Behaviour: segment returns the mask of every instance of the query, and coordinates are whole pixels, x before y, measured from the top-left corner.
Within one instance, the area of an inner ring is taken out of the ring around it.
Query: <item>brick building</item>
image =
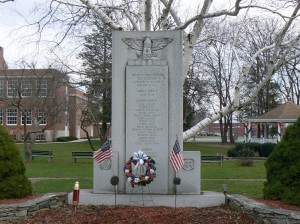
[[[21,141],[30,133],[30,138],[34,137],[38,140],[47,141],[55,141],[57,137],[66,136],[73,136],[79,138],[87,137],[80,129],[81,110],[86,104],[86,97],[84,92],[69,85],[69,77],[65,74],[55,69],[8,69],[3,56],[3,48],[0,47],[0,122],[17,141]],[[88,128],[90,136],[94,135],[93,127]]]

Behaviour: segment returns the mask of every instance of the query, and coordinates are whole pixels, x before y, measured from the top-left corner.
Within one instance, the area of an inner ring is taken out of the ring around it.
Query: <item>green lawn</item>
[[[256,160],[254,161],[254,165],[250,167],[245,167],[239,166],[239,165],[237,160],[225,160],[222,166],[220,166],[216,163],[202,163],[202,168],[201,177],[204,179],[265,179],[266,176],[266,172],[264,167],[264,163],[265,161],[260,160]]]
[[[33,194],[42,194],[52,192],[72,192],[75,182],[78,180],[80,184],[80,188],[83,189],[92,189],[93,187],[93,182],[92,178],[87,179],[83,178],[79,179],[56,179],[44,180],[33,183]]]
[[[222,186],[223,184],[227,184],[228,192],[230,194],[237,194],[246,196],[252,198],[261,198],[263,195],[263,181],[239,181],[219,180],[215,181],[207,180],[202,180],[201,183],[201,190],[204,191],[216,191],[221,192],[222,190]]]
[[[202,155],[218,155],[216,154],[223,155],[227,155],[227,150],[235,146],[233,145],[235,144],[231,144],[211,143],[193,142],[184,142],[183,147],[185,152],[186,151],[200,151]]]
[[[93,184],[93,164],[92,159],[79,159],[76,164],[72,158],[71,151],[91,151],[87,141],[85,142],[55,143],[47,144],[36,144],[33,149],[42,150],[52,150],[54,155],[53,159],[49,164],[46,158],[36,158],[31,162],[25,162],[27,177],[50,177],[55,179],[45,180],[33,183],[33,192],[36,194],[41,194],[49,192],[63,192],[61,191],[71,192],[73,188],[75,181],[79,180],[82,189],[91,189]],[[222,184],[228,184],[228,193],[235,194],[241,194],[250,197],[262,197],[263,182],[261,179],[265,179],[266,174],[265,172],[264,161],[254,161],[253,167],[241,167],[236,160],[225,160],[222,167],[215,163],[202,163],[201,170],[201,190],[206,191],[222,191]],[[189,142],[184,144],[184,151],[196,151],[200,150],[202,155],[213,155],[220,154],[227,155],[227,150],[234,146],[231,144],[209,143]],[[19,145],[22,157],[24,156],[23,145]],[[99,145],[99,141],[93,141],[93,145],[97,148]],[[234,180],[236,179],[250,179],[249,181]],[[259,180],[251,180],[251,179],[260,179]],[[68,178],[66,179],[59,179],[61,178]]]
[[[92,178],[93,168],[91,159],[80,159],[76,164],[72,157],[72,151],[91,151],[88,142],[71,142],[69,143],[63,143],[41,144],[36,144],[34,147],[35,150],[49,150],[53,151],[54,156],[51,162],[49,164],[46,158],[36,158],[31,162],[25,163],[26,167],[26,173],[28,177],[61,177],[84,178]],[[24,158],[23,145],[18,145],[21,150],[21,154]],[[99,141],[93,141],[93,146],[98,147],[99,145]]]

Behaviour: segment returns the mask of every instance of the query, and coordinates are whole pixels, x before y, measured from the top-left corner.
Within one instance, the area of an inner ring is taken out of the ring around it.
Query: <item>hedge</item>
[[[236,143],[234,148],[228,150],[227,155],[227,156],[232,157],[239,157],[239,151],[243,149],[244,148],[248,148],[252,150],[257,156],[263,157],[267,157],[271,154],[274,149],[276,145],[275,143],[262,143],[264,144],[257,143],[253,143],[249,142],[251,143]]]

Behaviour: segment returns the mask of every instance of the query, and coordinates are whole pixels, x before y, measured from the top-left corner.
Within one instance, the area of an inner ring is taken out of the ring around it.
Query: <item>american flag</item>
[[[176,172],[183,167],[184,163],[183,154],[182,156],[182,151],[181,151],[179,143],[178,138],[177,138],[173,147],[173,149],[170,155],[170,161],[173,167]]]
[[[112,156],[112,149],[111,149],[109,140],[106,140],[106,141],[101,147],[98,151],[96,151],[93,157],[94,160],[99,163],[107,159],[110,159]]]

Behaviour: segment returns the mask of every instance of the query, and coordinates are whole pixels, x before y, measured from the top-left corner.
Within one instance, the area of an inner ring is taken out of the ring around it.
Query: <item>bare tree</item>
[[[215,105],[214,110],[215,114],[228,104],[232,103],[231,97],[234,86],[237,70],[237,66],[231,45],[231,41],[234,36],[234,23],[229,23],[221,22],[218,20],[212,20],[205,25],[209,28],[209,32],[211,32],[211,38],[205,41],[198,43],[195,47],[195,53],[197,56],[198,72],[202,74],[203,79],[206,80],[209,91],[209,95],[213,100],[212,104]],[[234,141],[232,134],[232,114],[227,114],[229,115],[222,116],[218,119],[220,127],[220,132],[223,144],[227,142],[227,137],[230,132],[230,142]]]
[[[68,34],[74,34],[81,35],[82,31],[88,29],[84,22],[89,20],[91,13],[97,14],[102,23],[114,30],[125,30],[148,31],[155,27],[164,30],[171,29],[182,30],[184,38],[183,78],[186,78],[195,44],[199,41],[212,38],[208,31],[205,36],[203,30],[205,24],[208,19],[220,17],[224,20],[235,18],[242,11],[242,17],[246,18],[250,14],[252,10],[268,13],[280,19],[280,26],[273,34],[272,42],[251,53],[251,57],[246,61],[243,60],[238,50],[241,29],[238,25],[234,32],[235,36],[231,43],[231,47],[238,67],[234,89],[230,94],[231,101],[210,116],[204,119],[193,127],[183,133],[183,140],[188,139],[213,122],[232,113],[244,107],[255,99],[260,90],[269,82],[276,71],[289,61],[299,57],[299,53],[292,55],[288,54],[296,47],[300,37],[299,29],[291,31],[293,24],[297,23],[299,14],[300,2],[295,0],[277,1],[268,0],[263,2],[251,0],[236,0],[224,8],[215,10],[220,1],[214,0],[204,0],[200,2],[197,12],[189,16],[184,20],[179,14],[175,6],[177,1],[167,0],[154,1],[150,0],[132,1],[127,0],[113,1],[79,0],[81,1],[59,0],[51,0],[49,9],[45,13],[43,17],[36,24],[39,32],[41,32],[48,26],[53,26],[53,23],[59,23],[65,32],[56,35],[56,44],[60,44]],[[265,63],[265,72],[257,84],[252,90],[247,97],[242,97],[241,92],[254,65],[258,57],[266,52],[270,55],[270,59]],[[159,16],[154,18],[152,13],[154,4],[160,11]],[[287,17],[283,12],[282,8],[292,11]],[[157,27],[156,24],[162,24]]]
[[[299,57],[299,53],[294,55],[290,55],[289,53],[291,49],[295,48],[300,39],[300,35],[299,31],[294,33],[293,37],[287,35],[294,21],[297,20],[297,16],[299,11],[300,3],[297,3],[292,14],[286,21],[281,23],[281,28],[274,33],[274,40],[271,44],[263,46],[254,52],[251,57],[248,61],[243,61],[242,58],[238,52],[237,45],[238,41],[237,36],[232,44],[233,50],[237,63],[239,69],[237,79],[232,97],[232,103],[223,108],[217,113],[205,119],[196,125],[196,126],[184,133],[184,140],[190,137],[197,131],[204,128],[205,126],[218,119],[222,116],[229,114],[244,107],[248,104],[253,101],[259,92],[271,79],[277,70],[282,67],[286,62]],[[252,88],[248,95],[242,98],[241,96],[241,92],[250,74],[251,70],[255,64],[257,57],[266,52],[271,55],[265,65],[265,72],[257,84],[257,85]]]
[[[281,94],[285,97],[286,101],[291,101],[297,104],[298,105],[300,105],[300,63],[299,58],[295,58],[295,59],[290,61],[279,71],[279,75],[278,82],[280,83],[281,89]]]
[[[273,35],[279,28],[281,24],[280,20],[270,17],[267,18],[254,16],[247,19],[245,26],[242,29],[243,31],[241,36],[242,42],[239,49],[241,57],[243,61],[250,61],[254,51],[255,52],[267,45],[271,45],[274,41],[275,36]],[[275,70],[269,82],[267,82],[263,89],[261,88],[256,97],[252,102],[252,103],[241,108],[240,114],[244,121],[248,117],[252,117],[260,115],[269,111],[279,105],[282,101],[282,99],[279,95],[279,86],[277,83],[278,72]],[[268,63],[270,62],[272,54],[272,50],[266,51],[257,56],[247,78],[244,87],[241,92],[241,98],[246,98],[259,83],[266,73]],[[262,133],[264,133],[265,126],[258,123],[257,125],[258,133],[257,137],[260,138]],[[290,52],[289,55],[293,55]]]
[[[24,144],[25,160],[29,162],[32,158],[32,151],[36,138],[36,134],[40,134],[43,133],[52,126],[59,122],[60,119],[66,120],[67,118],[65,114],[66,110],[66,100],[59,92],[65,91],[64,87],[68,80],[66,76],[57,70],[51,69],[38,70],[34,68],[30,69],[1,70],[1,80],[7,82],[7,94],[3,94],[0,99],[1,107],[7,109],[6,113],[13,113],[16,120],[15,125],[18,125],[18,114],[20,114],[22,128],[19,130],[21,135],[17,137],[22,139]]]

